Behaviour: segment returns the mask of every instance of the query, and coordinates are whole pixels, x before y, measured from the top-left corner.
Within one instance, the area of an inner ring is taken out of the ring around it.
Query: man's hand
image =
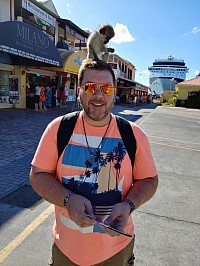
[[[124,230],[126,227],[130,212],[130,208],[128,204],[126,202],[122,202],[113,206],[112,212],[108,218],[104,221],[104,223],[110,225],[115,228],[119,230],[124,231]],[[111,236],[119,236],[120,234],[111,230],[102,227],[103,230]]]
[[[92,206],[90,201],[84,197],[77,194],[72,194],[69,200],[66,205],[66,208],[71,219],[73,221],[79,226],[82,228],[91,226],[95,224],[95,221],[91,220],[87,215],[88,214],[93,217],[95,218],[95,217],[93,213]]]

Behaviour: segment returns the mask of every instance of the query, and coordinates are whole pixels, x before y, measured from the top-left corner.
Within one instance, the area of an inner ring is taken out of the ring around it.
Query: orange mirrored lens
[[[88,94],[92,94],[96,92],[94,91],[96,91],[98,87],[97,87],[96,83],[86,83],[84,87],[85,87],[85,92]]]
[[[84,87],[85,87],[85,90],[86,94],[90,95],[91,94],[95,93],[97,90],[99,86],[101,90],[101,91],[106,94],[109,95],[111,95],[112,94],[114,90],[113,86],[109,83],[102,84],[96,83],[86,83]]]
[[[102,84],[101,89],[104,93],[109,95],[112,94],[114,89],[112,85],[110,84]]]

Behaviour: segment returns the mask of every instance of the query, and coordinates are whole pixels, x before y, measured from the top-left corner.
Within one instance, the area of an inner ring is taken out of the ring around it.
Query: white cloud
[[[131,42],[135,41],[135,37],[132,36],[129,31],[126,25],[118,23],[117,23],[115,27],[114,26],[115,36],[110,40],[114,43],[118,43],[117,44],[124,42]]]
[[[200,70],[197,70],[194,72],[195,76],[199,74],[200,72]]]
[[[145,70],[141,70],[143,71],[138,70],[137,73],[137,74],[141,76],[145,75],[149,75],[149,70],[147,69]]]
[[[194,34],[200,33],[200,27],[193,27],[192,32]]]
[[[70,4],[67,4],[67,10],[68,14],[71,14],[71,8]]]
[[[142,74],[149,74],[149,72],[147,68],[146,70],[142,71]]]

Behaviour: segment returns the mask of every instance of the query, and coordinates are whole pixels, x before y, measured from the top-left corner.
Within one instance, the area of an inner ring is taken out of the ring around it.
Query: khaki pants
[[[132,240],[129,245],[128,245],[122,250],[118,253],[112,257],[108,259],[107,260],[97,264],[94,265],[96,266],[108,266],[106,265],[115,266],[125,266],[134,265],[134,260],[135,258],[133,253],[134,241],[135,240]],[[52,247],[52,258],[49,262],[49,265],[52,266],[77,266],[77,264],[75,264],[64,255],[59,249],[56,245],[55,242]]]

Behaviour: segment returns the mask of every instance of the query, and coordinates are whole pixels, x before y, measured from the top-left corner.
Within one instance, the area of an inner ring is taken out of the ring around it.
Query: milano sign
[[[59,53],[53,42],[51,40],[45,33],[33,26],[23,22],[17,21],[11,21],[5,22],[0,23],[0,51],[6,52],[12,54],[30,59],[52,65],[57,66],[62,66],[62,61]]]

